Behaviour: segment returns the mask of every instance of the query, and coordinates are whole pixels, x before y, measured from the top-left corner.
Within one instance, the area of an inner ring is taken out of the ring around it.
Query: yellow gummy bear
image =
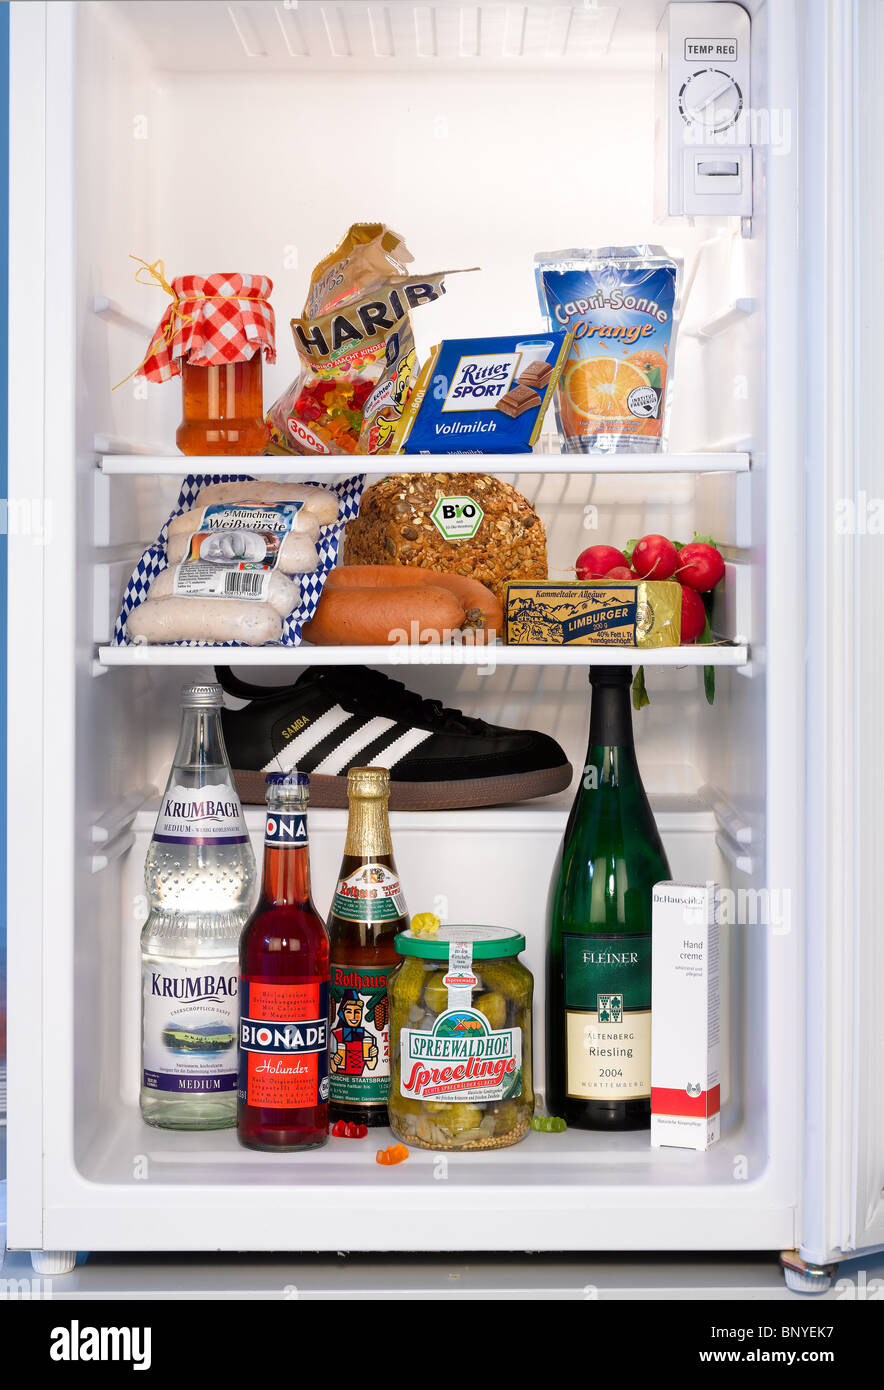
[[[442,921],[434,914],[429,912],[423,912],[413,917],[411,923],[411,930],[414,935],[421,936],[436,936]]]

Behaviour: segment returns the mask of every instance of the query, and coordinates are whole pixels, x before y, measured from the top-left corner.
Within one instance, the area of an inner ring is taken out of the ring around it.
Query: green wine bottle
[[[591,667],[592,700],[589,745],[581,785],[571,811],[553,881],[547,983],[547,1104],[549,1113],[562,1116],[570,1126],[593,1129],[630,1129],[650,1127],[651,935],[652,885],[672,875],[640,777],[635,755],[630,704],[631,667]]]

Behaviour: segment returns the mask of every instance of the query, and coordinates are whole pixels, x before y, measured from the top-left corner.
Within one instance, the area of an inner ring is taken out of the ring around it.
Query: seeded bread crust
[[[394,474],[368,487],[363,494],[358,517],[348,523],[344,532],[343,564],[398,564],[469,576],[486,585],[504,604],[506,583],[516,579],[548,579],[545,527],[525,498],[511,485],[485,474]],[[430,516],[440,496],[466,496],[479,503],[484,514],[475,537],[446,542]]]

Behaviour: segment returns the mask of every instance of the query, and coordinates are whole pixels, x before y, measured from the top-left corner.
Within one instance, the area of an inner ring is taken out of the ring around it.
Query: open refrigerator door
[[[865,405],[882,368],[877,326],[866,310],[881,294],[880,258],[876,253],[884,212],[884,190],[871,136],[882,98],[870,55],[880,38],[881,12],[873,5],[847,10],[819,7],[810,36],[817,60],[808,78],[807,110],[812,113],[805,161],[809,206],[806,228],[807,261],[824,267],[826,290],[808,301],[808,373],[822,373],[828,390],[808,403],[808,451],[825,484],[807,495],[808,533],[821,537],[817,560],[808,559],[808,605],[824,616],[808,644],[808,834],[807,899],[810,911],[807,957],[807,1100],[803,1205],[799,1247],[786,1270],[797,1289],[841,1288],[836,1266],[847,1257],[884,1246],[884,1112],[881,1083],[881,1006],[884,965],[878,911],[879,877],[873,827],[881,822],[881,732],[877,696],[881,675],[881,645],[871,610],[882,581],[878,484],[872,419]],[[808,151],[816,144],[827,151],[828,181]]]

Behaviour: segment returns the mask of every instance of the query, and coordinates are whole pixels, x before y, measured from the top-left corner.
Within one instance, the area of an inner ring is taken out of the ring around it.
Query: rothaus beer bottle
[[[388,976],[400,960],[393,943],[397,933],[408,929],[409,919],[392,852],[388,812],[390,772],[381,768],[351,769],[348,774],[349,817],[343,859],[328,921],[331,950],[331,990],[332,1030],[330,1042],[330,1120],[377,1126],[386,1125],[390,1074]]]
[[[300,772],[267,775],[263,878],[259,902],[243,930],[240,946],[238,1137],[247,1148],[276,1152],[287,1152],[318,1147],[328,1139],[328,1025],[329,945],[325,927],[311,900],[307,825],[308,777]]]
[[[571,811],[553,886],[547,981],[547,1102],[550,1113],[563,1117],[570,1126],[594,1129],[634,1129],[650,1126],[651,948],[652,891],[655,884],[672,876],[642,783],[635,755],[630,704],[631,667],[591,667],[592,700],[588,751],[581,785]]]
[[[167,1128],[201,1130],[233,1126],[236,1116],[238,940],[250,906],[255,878],[255,861],[226,753],[220,722],[221,686],[210,684],[185,686],[180,737],[144,868],[150,913],[141,935],[143,990],[143,1055],[141,1101],[142,1115],[149,1124]]]

